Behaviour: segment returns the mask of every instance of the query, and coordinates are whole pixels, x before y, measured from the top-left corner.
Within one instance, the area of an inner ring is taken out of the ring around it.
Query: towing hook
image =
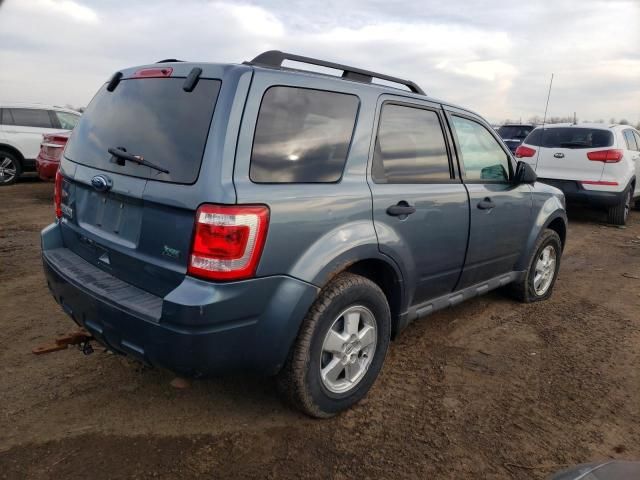
[[[83,342],[78,345],[80,349],[84,355],[89,355],[93,353],[94,353],[94,349],[90,342],[88,341],[84,341],[86,342]]]

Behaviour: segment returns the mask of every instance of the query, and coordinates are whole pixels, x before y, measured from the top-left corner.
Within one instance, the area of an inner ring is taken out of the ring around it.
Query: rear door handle
[[[386,213],[391,216],[406,216],[416,212],[416,208],[410,205],[405,202],[399,202],[398,204],[387,207]]]
[[[486,197],[481,201],[477,204],[478,209],[487,210],[494,209],[495,205],[491,200],[489,197]]]

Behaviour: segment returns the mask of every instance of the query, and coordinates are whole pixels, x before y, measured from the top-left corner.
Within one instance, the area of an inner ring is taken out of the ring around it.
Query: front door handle
[[[386,211],[387,214],[391,216],[406,216],[415,213],[416,209],[415,207],[410,205],[403,201],[395,205],[389,206]]]
[[[489,197],[486,197],[481,201],[477,204],[478,209],[487,210],[494,209],[495,205],[491,200]]]

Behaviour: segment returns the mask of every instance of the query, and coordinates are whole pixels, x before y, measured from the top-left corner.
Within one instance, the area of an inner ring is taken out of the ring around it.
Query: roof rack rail
[[[286,60],[315,65],[343,71],[342,78],[365,83],[372,83],[373,78],[375,78],[402,85],[408,87],[410,91],[417,94],[426,95],[425,93],[415,82],[358,68],[313,58],[288,53],[275,50],[271,50],[262,53],[249,62],[243,62],[246,64],[278,68],[282,68],[282,63]]]

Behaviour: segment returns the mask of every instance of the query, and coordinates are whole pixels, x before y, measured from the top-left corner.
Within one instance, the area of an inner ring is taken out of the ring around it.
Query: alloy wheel
[[[547,245],[540,253],[536,261],[533,284],[536,295],[541,296],[545,294],[552,284],[555,274],[557,258],[556,249],[551,245]]]
[[[5,156],[0,155],[0,184],[10,183],[15,179],[17,172],[17,167],[14,162],[12,158]]]
[[[335,318],[324,339],[322,346],[320,366],[320,375],[324,387],[332,393],[344,393],[352,389],[363,379],[373,360],[377,343],[377,326],[373,313],[364,306],[351,306]]]

